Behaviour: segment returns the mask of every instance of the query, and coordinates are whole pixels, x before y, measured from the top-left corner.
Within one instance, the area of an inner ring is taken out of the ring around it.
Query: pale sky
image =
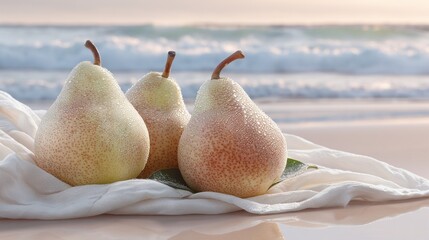
[[[216,23],[255,24],[321,24],[325,23],[336,24],[365,23],[429,24],[429,0],[213,0],[157,0],[153,1],[143,0],[0,0],[0,23],[23,24],[70,24],[74,25],[87,24],[142,24],[146,23],[163,24],[173,24],[177,25],[186,24]]]

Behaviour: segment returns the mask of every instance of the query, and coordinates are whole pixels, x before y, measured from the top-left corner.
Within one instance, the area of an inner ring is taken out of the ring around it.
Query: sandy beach
[[[427,216],[429,216],[428,199],[418,199],[410,201],[390,202],[378,204],[354,202],[345,208],[307,210],[293,213],[259,216],[241,212],[212,216],[194,215],[170,217],[166,216],[117,216],[105,215],[83,219],[52,221],[24,220],[0,220],[0,239],[24,239],[33,238],[54,239],[90,239],[106,237],[118,239],[137,238],[143,236],[147,239],[247,239],[251,236],[255,239],[264,239],[268,236],[272,239],[331,239],[340,235],[349,239],[387,239],[402,239],[409,238],[412,231],[413,239],[427,239]],[[427,158],[429,154],[429,120],[427,116],[410,117],[410,112],[426,112],[429,108],[429,104],[425,102],[357,101],[296,101],[277,103],[259,102],[260,107],[276,120],[283,131],[298,135],[316,143],[332,148],[370,156],[398,167],[403,168],[429,179],[429,162]],[[362,119],[350,118],[343,120],[326,120],[326,116],[352,115],[359,114]],[[306,117],[307,120],[299,122],[286,120],[290,117]],[[379,118],[380,114],[391,117]],[[374,117],[374,113],[378,113],[378,117]]]
[[[261,108],[275,119],[285,118],[277,121],[282,131],[303,137],[311,141],[330,148],[373,157],[377,159],[408,170],[419,175],[429,178],[429,159],[427,159],[429,152],[429,103],[424,101],[417,102],[413,101],[354,101],[337,100],[316,102],[306,101],[278,104],[260,104]],[[292,120],[288,122],[288,118],[298,118],[300,122]]]

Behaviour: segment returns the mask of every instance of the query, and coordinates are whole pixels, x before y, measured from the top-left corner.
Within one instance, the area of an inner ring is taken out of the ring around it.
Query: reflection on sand
[[[322,227],[340,225],[361,225],[415,211],[420,209],[426,211],[429,204],[429,199],[419,199],[410,201],[400,201],[381,204],[373,204],[365,202],[354,202],[346,208],[340,208],[309,210],[293,213],[259,216],[241,212],[219,215],[152,216],[122,216],[104,215],[95,217],[69,220],[49,221],[21,220],[0,220],[0,239],[27,239],[31,238],[44,239],[126,239],[140,237],[148,239],[268,239],[264,237],[256,238],[249,237],[265,236],[269,239],[283,239],[277,224],[283,224],[287,235],[287,226],[314,227]],[[420,219],[425,222],[428,219]]]
[[[173,240],[185,240],[194,239],[217,240],[238,240],[259,239],[282,240],[284,239],[282,234],[279,228],[277,223],[271,222],[263,222],[255,226],[240,230],[222,234],[212,234],[200,233],[196,231],[192,230],[188,230],[180,233],[173,237],[169,239]]]

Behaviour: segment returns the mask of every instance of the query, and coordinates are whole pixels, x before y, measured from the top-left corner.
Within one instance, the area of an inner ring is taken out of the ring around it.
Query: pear
[[[175,56],[175,51],[169,51],[167,61],[163,73],[153,72],[147,74],[126,92],[126,96],[139,113],[146,123],[149,132],[150,140],[150,149],[149,158],[146,166],[138,178],[147,178],[154,172],[161,169],[178,168],[177,156],[177,152],[179,140],[184,128],[190,119],[190,115],[184,103],[180,88],[174,79],[169,76],[172,63]]]
[[[192,116],[181,137],[178,150],[178,160],[179,168],[186,183],[193,189],[197,191],[211,191],[229,194],[244,198],[264,194],[272,184],[278,181],[285,167],[287,159],[287,153],[286,140],[278,127],[250,98],[239,84],[228,78],[220,78],[220,71],[229,63],[244,56],[241,51],[237,51],[219,64],[212,74],[212,79],[205,82],[198,91]]]
[[[70,73],[61,92],[53,104],[48,110],[42,119],[35,137],[35,161],[38,166],[63,181],[71,185],[98,184],[105,184],[137,177],[144,167],[147,161],[149,153],[149,135],[143,119],[129,102],[111,73],[101,66],[100,57],[96,47],[88,40],[84,45],[92,51],[95,59],[93,64],[89,62],[81,62]]]

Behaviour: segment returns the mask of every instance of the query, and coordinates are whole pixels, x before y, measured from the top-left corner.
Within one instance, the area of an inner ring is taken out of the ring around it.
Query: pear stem
[[[85,44],[85,48],[86,46],[89,50],[90,49],[93,54],[94,58],[94,65],[102,66],[101,65],[101,60],[100,55],[95,45],[89,40],[87,40]]]
[[[169,77],[172,64],[173,61],[176,55],[175,51],[169,51],[168,54],[168,56],[164,70],[162,74],[162,77],[167,78]]]
[[[245,57],[242,51],[238,50],[225,59],[220,63],[219,64],[213,72],[211,78],[214,79],[220,79],[220,73],[224,67],[225,67],[230,63],[238,59],[241,59]]]

